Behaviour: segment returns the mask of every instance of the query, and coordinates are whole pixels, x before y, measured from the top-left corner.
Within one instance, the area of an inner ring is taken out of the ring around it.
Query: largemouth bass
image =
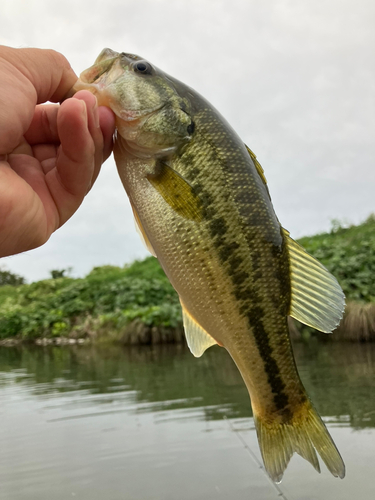
[[[294,451],[306,459],[320,472],[316,450],[332,474],[341,478],[345,476],[345,466],[331,437],[308,397],[298,375],[290,342],[287,319],[288,315],[323,332],[331,332],[340,321],[344,307],[344,295],[335,278],[317,261],[295,242],[281,226],[274,212],[263,170],[252,151],[248,149],[223,117],[199,94],[138,56],[104,49],[91,67],[81,74],[74,90],[87,89],[96,94],[99,104],[110,107],[116,115],[117,134],[115,139],[114,154],[119,174],[132,206],[137,226],[148,249],[157,258],[180,297],[187,342],[193,354],[200,357],[210,345],[218,344],[226,348],[236,364],[249,391],[259,443],[265,467],[272,479],[279,483]]]

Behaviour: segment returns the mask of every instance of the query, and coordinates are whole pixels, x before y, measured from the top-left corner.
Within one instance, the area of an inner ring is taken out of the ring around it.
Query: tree
[[[21,285],[25,283],[25,279],[24,278],[9,271],[2,269],[0,269],[0,286],[10,285],[12,286],[16,286]]]
[[[52,280],[53,279],[63,278],[68,276],[71,272],[72,271],[72,267],[67,267],[69,268],[58,270],[51,270],[50,272]]]

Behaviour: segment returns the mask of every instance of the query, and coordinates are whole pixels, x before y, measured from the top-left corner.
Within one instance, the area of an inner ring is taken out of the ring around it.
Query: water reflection
[[[251,409],[246,389],[237,369],[226,351],[217,347],[209,349],[202,358],[195,359],[184,346],[166,345],[160,346],[136,348],[70,346],[66,347],[43,347],[22,346],[0,349],[0,387],[8,384],[11,376],[12,381],[29,388],[31,393],[38,396],[68,393],[82,399],[85,395],[85,404],[89,407],[94,400],[95,405],[111,405],[122,400],[127,404],[134,404],[127,411],[142,412],[202,408],[205,420],[222,419],[224,414],[227,418],[251,417]],[[354,428],[375,427],[375,344],[325,344],[315,342],[308,345],[300,343],[293,346],[300,373],[309,394],[322,416],[329,417],[330,422],[345,423]]]
[[[375,345],[366,344],[295,344],[295,352],[301,376],[316,406],[326,421],[347,465],[348,477],[343,481],[335,480],[325,469],[319,477],[309,464],[298,457],[293,457],[280,488],[272,485],[260,466],[260,455],[247,392],[238,371],[225,350],[215,347],[208,350],[202,358],[195,359],[184,346],[168,346],[133,348],[72,346],[68,347],[24,347],[0,348],[0,500],[57,500],[75,497],[85,500],[214,500],[227,498],[265,500],[281,498],[285,500],[349,500],[358,495],[363,500],[375,498],[371,480],[375,438],[375,376]]]

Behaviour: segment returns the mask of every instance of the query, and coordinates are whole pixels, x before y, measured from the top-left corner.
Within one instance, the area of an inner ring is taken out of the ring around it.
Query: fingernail
[[[93,108],[93,113],[94,123],[97,129],[100,125],[99,117],[99,113],[98,109],[97,102],[96,102]]]
[[[80,100],[81,105],[81,109],[83,117],[87,120],[87,110],[86,103],[82,100]]]

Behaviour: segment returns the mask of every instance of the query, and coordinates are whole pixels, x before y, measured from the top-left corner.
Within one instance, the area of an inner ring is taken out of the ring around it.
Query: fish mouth
[[[143,118],[147,118],[151,114],[160,110],[166,104],[152,108],[139,110],[135,109],[124,109],[118,102],[115,96],[115,91],[116,85],[124,74],[124,70],[121,64],[121,54],[111,51],[114,56],[101,60],[101,54],[95,62],[94,65],[83,71],[67,97],[70,97],[80,90],[87,90],[93,93],[97,97],[98,105],[108,106],[122,122],[134,122]],[[109,51],[111,49],[104,49]]]
[[[88,90],[95,94],[98,99],[98,104],[101,105],[101,96],[104,90],[112,83],[120,77],[122,73],[122,69],[119,67],[114,72],[112,69],[118,57],[114,57],[103,61],[97,62],[92,66],[82,72],[78,80],[75,84],[72,89],[74,93],[80,90]]]
[[[120,56],[120,54],[108,48],[102,50],[92,66],[83,71],[80,75],[79,79],[81,84],[92,85],[102,88],[110,83],[110,81],[114,81],[121,73],[121,69],[119,68],[115,75],[112,75],[112,67],[116,61]]]

